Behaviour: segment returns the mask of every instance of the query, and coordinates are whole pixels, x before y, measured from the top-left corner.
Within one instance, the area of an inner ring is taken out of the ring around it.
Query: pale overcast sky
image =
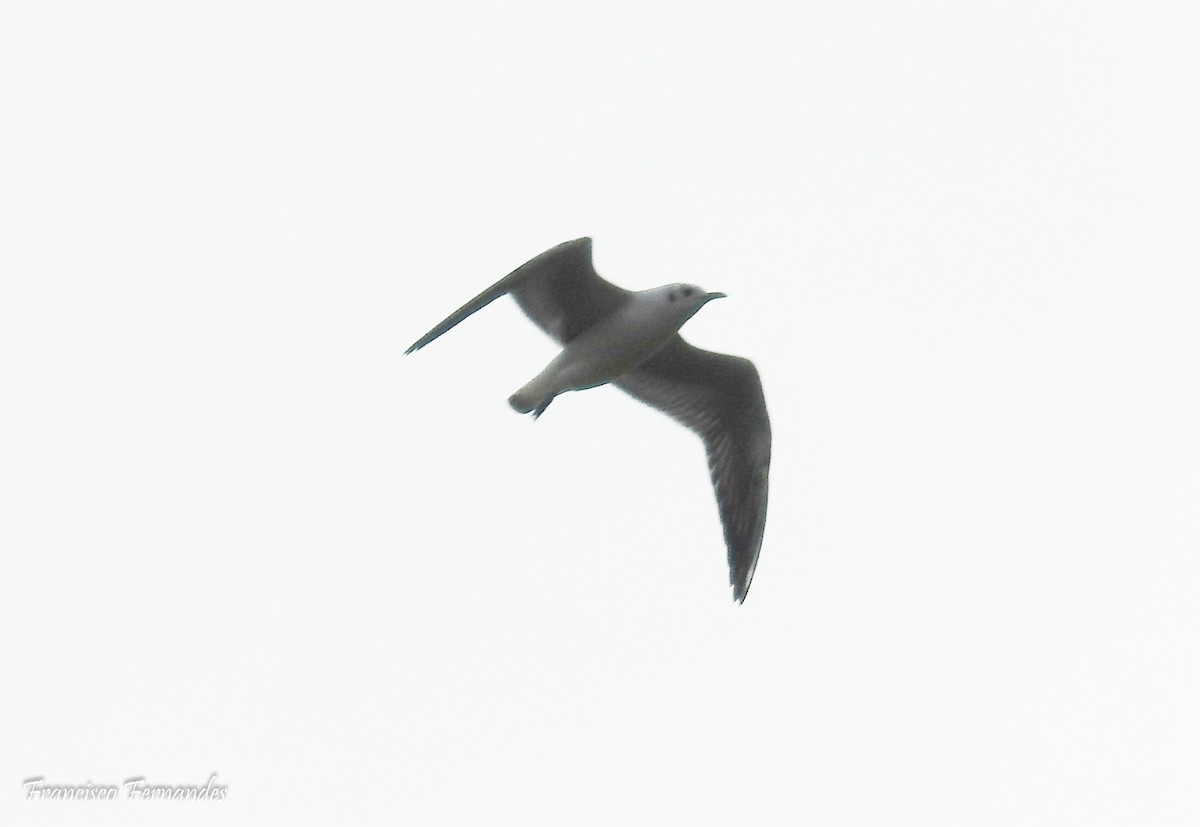
[[[0,14],[0,388],[0,421],[1,821],[5,824],[319,824],[1192,825],[1200,823],[1200,562],[1197,358],[1200,354],[1200,13],[1194,3],[239,3],[8,3]],[[564,396],[534,425],[505,403],[557,350],[506,298],[411,358],[403,349],[462,302],[544,248],[590,234],[600,274],[631,290],[682,280],[727,293],[684,328],[689,342],[756,361],[775,430],[770,511],[758,574],[744,606],[731,602],[721,532],[698,438],[610,387]],[[131,802],[123,781],[201,786],[216,772],[226,801]],[[28,800],[24,780],[118,786],[114,802]]]

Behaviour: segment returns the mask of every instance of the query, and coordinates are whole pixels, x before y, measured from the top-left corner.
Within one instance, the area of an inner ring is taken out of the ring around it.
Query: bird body
[[[769,420],[758,372],[749,360],[694,348],[678,335],[679,328],[708,302],[725,294],[707,293],[691,284],[673,284],[634,293],[615,286],[596,275],[591,258],[591,239],[585,238],[560,244],[524,264],[458,309],[406,350],[406,354],[418,350],[499,297],[510,293],[528,316],[564,348],[535,378],[508,399],[515,411],[540,416],[557,395],[611,383],[641,401],[660,410],[699,434],[704,442],[726,542],[734,599],[743,602],[755,571],[765,527],[771,440]]]
[[[643,362],[666,344],[682,325],[708,301],[724,296],[718,293],[706,293],[691,285],[677,284],[633,293],[621,307],[571,340],[543,371],[510,398],[510,404],[519,412],[541,414],[555,396],[568,391],[584,390],[611,382]]]

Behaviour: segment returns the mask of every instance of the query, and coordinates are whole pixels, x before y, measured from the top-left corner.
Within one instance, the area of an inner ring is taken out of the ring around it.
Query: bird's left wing
[[[418,350],[501,296],[511,293],[527,316],[555,340],[564,345],[597,322],[621,307],[633,294],[599,277],[593,267],[591,238],[582,238],[560,244],[530,260],[462,306],[408,348],[406,354]]]
[[[702,436],[723,527],[734,599],[741,603],[745,599],[758,559],[765,528],[771,443],[771,432],[762,387],[756,368],[750,360],[694,348],[677,335],[669,343],[644,362],[613,383],[640,401],[661,410]]]

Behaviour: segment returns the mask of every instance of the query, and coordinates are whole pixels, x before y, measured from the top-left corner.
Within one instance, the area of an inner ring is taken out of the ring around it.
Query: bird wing
[[[411,353],[423,347],[499,297],[511,293],[525,314],[544,331],[564,346],[585,330],[621,307],[633,294],[604,280],[595,272],[592,262],[592,242],[590,238],[582,238],[560,244],[530,260],[468,302],[436,326],[405,351]]]
[[[744,601],[757,564],[766,521],[771,434],[762,386],[755,366],[744,358],[710,352],[691,346],[677,334],[667,345],[613,383],[637,399],[658,409],[699,434],[704,443],[727,546],[731,582],[736,602]]]

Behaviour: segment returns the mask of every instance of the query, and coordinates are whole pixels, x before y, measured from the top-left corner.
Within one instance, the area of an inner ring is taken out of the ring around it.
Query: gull
[[[698,434],[704,444],[725,538],[734,601],[744,602],[758,561],[766,520],[771,433],[762,387],[756,368],[748,359],[698,349],[681,338],[677,331],[709,301],[726,296],[687,284],[672,284],[635,293],[602,280],[593,267],[590,237],[562,243],[530,260],[459,308],[408,348],[406,354],[417,351],[498,298],[510,293],[527,316],[564,348],[543,370],[508,399],[515,411],[541,416],[557,395],[611,383],[642,402],[660,410]]]

